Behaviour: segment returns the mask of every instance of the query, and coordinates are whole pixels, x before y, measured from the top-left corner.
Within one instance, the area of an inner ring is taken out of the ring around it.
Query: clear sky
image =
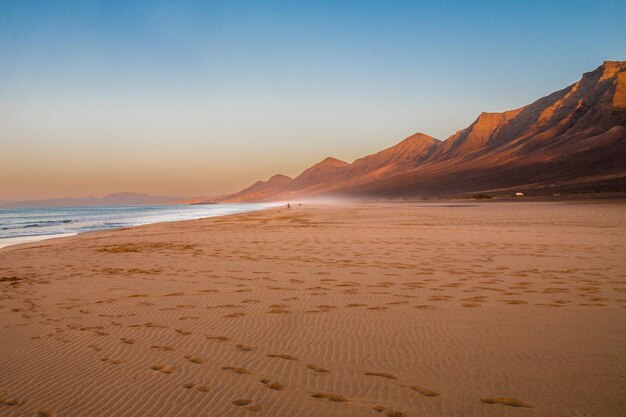
[[[572,83],[605,60],[626,60],[626,1],[616,1],[312,1],[88,1],[54,1],[0,0],[0,199],[23,199],[106,194],[110,192],[135,191],[161,195],[210,195],[234,191],[278,172],[292,176],[328,155],[349,161],[392,145],[418,130],[441,139],[470,124],[481,111],[500,111],[518,107]]]

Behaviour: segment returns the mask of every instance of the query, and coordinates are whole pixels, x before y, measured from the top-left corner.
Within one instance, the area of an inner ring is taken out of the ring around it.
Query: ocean
[[[0,209],[0,248],[15,244],[36,241],[50,238],[68,236],[91,231],[114,229],[140,225],[164,222],[195,219],[247,212],[274,206],[277,204],[245,204],[172,205],[152,206],[122,206],[88,207],[37,208],[29,209]]]

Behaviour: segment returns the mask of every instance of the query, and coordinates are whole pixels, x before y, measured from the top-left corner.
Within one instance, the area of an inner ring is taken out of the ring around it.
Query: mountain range
[[[519,192],[537,194],[626,190],[626,61],[605,61],[601,66],[583,75],[579,81],[523,107],[499,113],[481,113],[472,124],[442,141],[421,133],[414,134],[393,146],[350,163],[329,157],[310,167],[294,178],[278,174],[265,181],[259,181],[239,192],[225,197],[223,201],[240,202],[271,201],[333,197],[380,198],[404,198],[464,196],[480,193],[503,195]]]

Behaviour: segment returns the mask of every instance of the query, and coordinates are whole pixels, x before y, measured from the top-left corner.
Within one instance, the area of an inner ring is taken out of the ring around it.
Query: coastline
[[[100,229],[90,230],[82,232],[61,232],[24,236],[22,235],[14,237],[0,237],[0,250],[12,246],[68,237],[90,233],[111,230],[115,230],[155,224],[182,221],[195,220],[199,219],[225,216],[268,209],[269,208],[277,207],[278,203],[268,202],[270,203],[244,203],[254,205],[261,205],[266,207],[253,208],[247,210],[206,215],[194,218],[175,220],[164,220],[134,224],[126,226],[114,227],[103,227]],[[61,209],[65,210],[70,209],[81,209],[85,210],[94,209],[100,210],[110,208],[116,209],[123,208],[148,207],[165,207],[162,206],[91,206],[89,207],[70,207],[50,208],[49,210]],[[219,204],[211,204],[211,207],[220,207]],[[168,207],[178,208],[180,205],[173,205]],[[46,208],[38,208],[35,210],[47,210]],[[225,203],[221,206],[227,206],[232,204]]]
[[[522,197],[496,197],[485,199],[466,197],[427,198],[421,199],[370,199],[328,202],[312,202],[305,200],[305,205],[360,204],[417,204],[440,205],[464,203],[465,204],[474,204],[478,203],[491,204],[516,203],[546,203],[550,204],[563,203],[583,203],[592,204],[598,202],[613,202],[619,204],[626,201],[625,193],[603,193],[599,194],[590,194],[554,195],[550,196],[542,195],[530,195]],[[266,210],[288,204],[284,202],[262,202],[258,203],[252,202],[244,204],[268,204],[268,207],[237,213],[222,214],[183,220],[172,220],[114,228],[74,233],[63,233],[44,235],[21,236],[14,238],[0,238],[0,251],[6,248],[14,246],[45,241],[52,239],[58,239],[110,230],[126,229],[163,223],[191,221],[206,218],[229,216],[249,212]],[[225,203],[191,203],[195,206],[202,205],[218,206]]]
[[[3,399],[21,401],[17,406],[0,406],[7,416],[32,415],[43,409],[63,415],[186,416],[191,415],[274,416],[283,415],[356,417],[390,415],[435,417],[439,415],[498,416],[590,415],[619,416],[626,405],[620,393],[626,373],[624,315],[623,255],[626,251],[626,202],[527,204],[460,201],[431,203],[418,202],[387,202],[293,205],[231,215],[84,233],[67,238],[9,247],[0,251],[0,367],[0,393]],[[80,396],[61,395],[69,390]]]
[[[11,238],[4,238],[0,239],[0,250],[9,247],[22,244],[39,242],[52,239],[57,239],[67,237],[76,236],[78,233],[58,233],[60,234],[41,235],[23,236]]]

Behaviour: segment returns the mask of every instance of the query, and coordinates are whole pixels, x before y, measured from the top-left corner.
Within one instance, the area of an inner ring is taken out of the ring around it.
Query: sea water
[[[274,206],[276,204],[209,204],[187,205],[135,206],[71,207],[19,209],[0,209],[0,248],[19,243],[30,242],[50,238],[68,236],[85,232],[121,228],[154,223],[195,219],[247,212]]]

